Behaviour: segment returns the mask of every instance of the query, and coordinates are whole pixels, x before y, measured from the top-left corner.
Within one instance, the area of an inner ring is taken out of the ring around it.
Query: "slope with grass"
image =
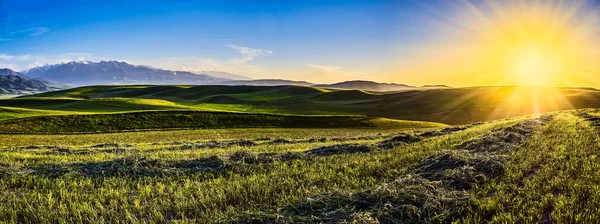
[[[158,142],[155,137],[144,138],[145,132],[126,134],[141,136],[122,138],[117,142],[97,142],[109,134],[64,136],[78,141],[48,141],[53,145],[1,144],[0,153],[0,221],[13,222],[148,222],[288,223],[292,222],[325,223],[337,222],[380,223],[447,223],[451,222],[476,223],[486,222],[499,223],[588,223],[597,220],[600,193],[597,178],[600,162],[597,158],[600,147],[600,114],[598,110],[579,110],[552,113],[537,117],[522,117],[472,125],[409,130],[350,132],[345,129],[321,131],[322,138],[315,133],[281,129],[248,131],[248,129],[216,130],[202,134],[185,134],[184,141],[174,141],[175,135]],[[28,138],[23,135],[6,135],[3,142],[17,142],[9,139]]]
[[[44,134],[67,133],[94,133],[128,131],[184,129],[245,128],[427,128],[444,126],[443,124],[428,122],[407,121],[382,118],[351,116],[295,116],[239,113],[225,112],[206,112],[178,110],[180,111],[154,111],[119,113],[90,114],[51,116],[38,116],[0,121],[0,133],[37,133]]]
[[[12,95],[31,94],[60,89],[53,86],[48,82],[29,78],[17,72],[5,68],[0,70],[0,95]]]
[[[66,102],[58,102],[45,106],[30,106],[27,101],[19,102],[31,98],[62,99],[66,97],[92,103],[113,98],[164,100],[158,106],[150,101],[145,104],[136,103],[133,107],[139,109],[172,109],[209,110],[257,113],[299,115],[362,115],[398,119],[428,121],[451,124],[463,124],[560,110],[584,108],[600,108],[600,91],[594,89],[578,88],[491,87],[482,87],[416,90],[400,92],[386,92],[380,93],[352,90],[332,90],[298,86],[92,86],[39,94],[11,100],[0,100],[0,106],[20,107],[32,109],[45,109],[74,110],[81,111],[86,109],[74,109]],[[165,108],[165,104],[173,104]],[[112,111],[120,109],[115,107]]]

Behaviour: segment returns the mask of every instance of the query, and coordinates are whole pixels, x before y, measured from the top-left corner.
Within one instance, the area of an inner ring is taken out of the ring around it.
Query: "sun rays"
[[[596,78],[600,72],[600,65],[597,61],[600,47],[600,8],[589,1],[565,1],[561,0],[533,1],[450,1],[447,6],[450,14],[430,16],[435,20],[439,35],[430,39],[430,50],[411,67],[407,71],[428,76],[432,80],[452,83],[457,86],[488,85],[517,86],[600,86],[600,79]],[[449,18],[444,21],[438,18]]]
[[[426,47],[418,60],[406,69],[398,68],[406,73],[419,74],[420,81],[445,83],[455,86],[515,86],[497,88],[495,92],[486,92],[486,98],[499,107],[491,108],[486,105],[470,105],[468,97],[453,99],[448,105],[458,105],[466,111],[473,110],[486,110],[490,119],[527,114],[533,114],[556,110],[573,108],[572,102],[565,95],[566,89],[545,87],[567,87],[600,86],[600,64],[597,60],[600,56],[600,6],[592,1],[578,0],[543,0],[465,1],[448,1],[442,6],[425,5],[424,8],[437,30],[435,35],[426,40]],[[435,10],[441,8],[445,10]]]

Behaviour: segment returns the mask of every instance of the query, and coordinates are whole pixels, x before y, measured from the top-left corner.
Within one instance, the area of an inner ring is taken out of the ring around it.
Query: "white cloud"
[[[0,54],[0,62],[3,62],[5,66],[14,70],[22,70],[30,68],[42,66],[48,64],[55,64],[67,62],[72,61],[79,61],[83,60],[87,58],[96,59],[93,55],[89,53],[77,52],[71,52],[63,54],[52,57],[41,55],[31,55],[27,54],[23,55],[14,55]]]
[[[8,30],[0,31],[0,42],[9,41],[20,39],[28,37],[32,37],[39,36],[50,31],[50,28],[46,27],[29,27],[31,28],[27,28],[18,30]]]
[[[0,69],[5,68],[10,68],[14,67],[14,64],[6,64],[0,63]]]
[[[32,28],[28,28],[15,31],[11,32],[10,33],[11,36],[15,35],[19,35],[19,34],[23,35],[32,36],[37,36],[41,35],[50,31],[51,30],[47,27],[30,27]]]
[[[319,70],[324,72],[331,73],[339,73],[343,72],[341,67],[328,65],[323,65],[307,64],[306,66]]]
[[[178,70],[198,72],[207,71],[220,71],[248,75],[258,75],[265,73],[266,69],[260,66],[249,64],[248,62],[261,55],[268,55],[273,54],[272,50],[258,49],[235,45],[228,45],[228,47],[238,52],[240,56],[227,59],[220,59],[222,60],[206,57],[169,57],[140,61],[132,60],[131,62],[135,64],[142,64],[165,69],[174,70]]]
[[[4,54],[0,54],[0,60],[6,61],[11,60],[15,57],[13,56],[12,56]]]
[[[249,75],[258,75],[266,73],[266,69],[260,66],[248,63],[259,56],[273,54],[272,50],[258,49],[235,45],[228,45],[227,47],[232,49],[239,53],[239,56],[227,59],[218,59],[206,57],[166,57],[153,59],[135,60],[121,60],[132,64],[141,65],[147,65],[153,67],[164,69],[190,71],[198,72],[205,71],[221,71]],[[80,52],[72,52],[54,56],[38,55],[14,55],[0,54],[0,62],[6,65],[10,65],[10,68],[14,70],[23,70],[48,64],[55,64],[73,61],[85,61],[83,60],[97,61],[105,60],[90,53]],[[117,60],[115,57],[110,60]]]
[[[239,52],[241,56],[231,59],[232,62],[241,63],[243,63],[254,59],[254,57],[265,54],[269,55],[273,53],[271,50],[257,49],[242,46],[234,45],[228,45],[228,47],[235,50]]]
[[[192,57],[167,57],[163,58],[146,60],[126,60],[131,63],[141,65],[148,65],[153,67],[171,70],[178,70],[195,72],[210,71],[221,71],[249,76],[254,76],[262,74],[266,72],[266,69],[261,66],[254,65],[237,61],[232,59],[226,60],[220,60],[212,58]]]
[[[310,71],[308,71],[302,76],[312,81],[322,83],[337,82],[347,80],[369,80],[375,77],[373,77],[368,75],[367,72],[359,71],[349,71],[342,68],[342,67],[330,65],[308,64],[304,66],[311,67]]]

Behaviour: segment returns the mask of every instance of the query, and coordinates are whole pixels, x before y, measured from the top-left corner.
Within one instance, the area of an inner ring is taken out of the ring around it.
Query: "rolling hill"
[[[55,90],[59,89],[47,82],[39,80],[29,78],[19,73],[9,69],[0,69],[0,95],[4,94],[11,95],[16,95],[37,93],[42,92]]]
[[[446,126],[438,123],[395,120],[382,118],[373,118],[353,116],[293,116],[220,112],[207,112],[174,110],[176,111],[154,111],[119,113],[38,116],[16,119],[7,119],[0,122],[0,133],[24,133],[47,134],[76,133],[92,133],[151,130],[227,128],[430,128]]]
[[[480,87],[416,90],[397,92],[373,92],[353,90],[341,90],[296,86],[214,86],[94,86],[44,93],[7,100],[0,100],[0,106],[34,109],[72,110],[78,112],[102,110],[110,107],[112,112],[135,110],[165,110],[180,109],[214,111],[225,111],[270,114],[305,115],[360,115],[374,117],[384,117],[394,119],[427,121],[451,124],[463,124],[552,111],[582,108],[600,108],[600,91],[594,89],[578,88],[491,87]],[[106,102],[114,103],[118,106],[105,107]],[[31,104],[40,100],[50,100],[39,103]],[[150,101],[138,101],[141,99],[150,99]],[[115,98],[119,100],[109,100]]]

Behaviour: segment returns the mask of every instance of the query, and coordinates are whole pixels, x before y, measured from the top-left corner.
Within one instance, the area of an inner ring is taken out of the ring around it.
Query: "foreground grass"
[[[593,223],[600,219],[600,181],[598,177],[600,173],[600,137],[598,127],[593,127],[591,123],[573,114],[563,113],[556,117],[554,121],[543,128],[542,132],[534,136],[518,151],[513,154],[507,168],[506,175],[498,180],[478,187],[474,192],[476,205],[470,215],[465,218],[465,222],[477,223],[487,220],[497,223]]]
[[[462,138],[469,138],[490,130],[494,125],[483,125],[452,137],[442,136],[394,150],[377,151],[367,154],[344,154],[312,157],[308,159],[276,160],[271,163],[253,163],[237,162],[230,158],[231,154],[240,151],[252,153],[273,152],[279,153],[292,152],[301,152],[328,145],[347,144],[366,145],[382,141],[385,136],[374,135],[372,139],[358,140],[346,139],[284,144],[270,143],[275,140],[255,140],[258,145],[192,149],[179,145],[110,146],[106,148],[80,147],[48,147],[10,148],[0,153],[3,174],[0,183],[0,217],[6,221],[29,222],[161,222],[179,220],[194,220],[200,222],[209,222],[233,220],[238,214],[271,211],[305,197],[341,190],[356,191],[375,186],[404,172],[409,165],[444,147],[460,142]],[[210,165],[212,160],[216,162],[216,166]]]
[[[19,144],[5,144],[0,151],[0,220],[8,222],[57,223],[90,222],[130,223],[187,221],[203,223],[272,222],[371,222],[392,223],[400,221],[418,223],[455,222],[476,223],[484,222],[511,223],[549,222],[584,223],[597,221],[598,194],[597,171],[600,165],[596,157],[600,142],[594,117],[597,111],[586,111],[586,117],[579,111],[554,113],[542,118],[526,117],[455,128],[438,128],[434,130],[356,130],[340,129],[340,135],[333,130],[268,129],[260,132],[255,129],[182,131],[159,140],[165,133],[127,133],[117,142],[101,142],[119,134],[72,135],[57,146],[43,146],[18,140]],[[15,138],[36,138],[31,135],[11,135]],[[177,133],[185,137],[175,141]],[[8,142],[11,136],[1,136]]]

